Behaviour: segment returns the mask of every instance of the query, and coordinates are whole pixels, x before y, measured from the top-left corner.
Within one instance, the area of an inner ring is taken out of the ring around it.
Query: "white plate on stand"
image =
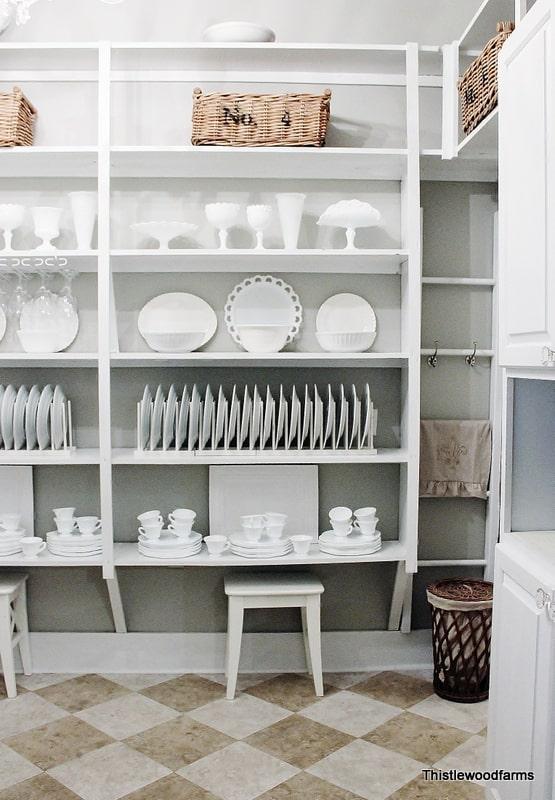
[[[150,449],[155,450],[158,446],[162,437],[162,424],[164,404],[164,394],[161,386],[159,385],[156,391],[152,413],[150,436]]]
[[[228,451],[234,438],[238,437],[238,423],[240,412],[240,405],[237,393],[236,385],[234,385],[231,398],[229,412],[228,425],[225,440],[225,449]]]
[[[187,437],[187,425],[190,407],[190,398],[188,392],[187,385],[185,385],[182,393],[181,402],[179,409],[178,420],[176,428],[176,449],[181,449],[185,442]]]
[[[193,451],[198,440],[200,429],[200,393],[195,383],[193,386],[189,411],[188,447],[188,451]]]
[[[64,393],[60,386],[56,384],[54,391],[52,406],[51,424],[52,440],[53,448],[59,449],[63,446],[64,438],[63,407],[66,402],[66,398]]]
[[[248,278],[234,288],[228,297],[225,308],[225,320],[230,335],[237,344],[242,345],[238,327],[243,324],[263,324],[288,325],[289,329],[286,342],[291,343],[298,334],[302,320],[302,307],[298,297],[292,288],[282,280],[269,275],[258,275]]]
[[[28,450],[34,449],[37,443],[36,420],[37,422],[37,410],[40,397],[40,390],[37,385],[33,385],[30,390],[25,409],[25,432],[26,446]],[[1,405],[1,397],[0,399],[0,407]]]
[[[163,426],[163,450],[165,451],[169,449],[175,437],[175,425],[177,401],[177,396],[174,385],[171,384],[165,406]]]
[[[25,385],[22,385],[17,392],[14,408],[13,428],[14,446],[14,450],[20,450],[23,446],[25,442],[25,410],[29,394],[29,393]]]
[[[47,449],[51,442],[51,426],[50,413],[53,396],[53,391],[51,385],[49,384],[42,389],[37,410],[37,438],[40,451],[41,450]]]
[[[13,449],[13,425],[14,407],[17,395],[17,392],[13,385],[9,384],[6,388],[4,392],[1,411],[1,417],[0,422],[4,447],[8,450]]]
[[[206,331],[205,335],[198,347],[203,346],[212,338],[217,328],[217,317],[211,306],[199,297],[190,293],[174,292],[159,295],[145,304],[139,313],[137,325],[140,333],[143,338],[150,332],[167,333],[175,333],[195,331]]]

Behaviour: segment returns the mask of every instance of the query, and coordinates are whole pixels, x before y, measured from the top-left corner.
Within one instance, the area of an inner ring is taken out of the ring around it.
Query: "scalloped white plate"
[[[241,345],[241,338],[237,329],[238,325],[274,324],[289,325],[289,331],[286,342],[291,343],[299,332],[303,317],[303,310],[297,295],[291,287],[282,280],[269,275],[257,275],[247,279],[235,287],[228,297],[225,307],[225,319],[228,330],[231,336],[236,343]]]

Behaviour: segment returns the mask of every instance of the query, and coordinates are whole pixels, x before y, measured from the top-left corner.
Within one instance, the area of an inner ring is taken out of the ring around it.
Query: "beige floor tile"
[[[369,733],[363,738],[372,743],[400,753],[427,764],[433,764],[467,740],[469,734],[453,727],[442,724],[408,712],[404,712]]]
[[[41,774],[33,778],[26,780],[0,792],[0,800],[80,800],[79,796],[46,774]]]
[[[312,774],[361,796],[365,800],[383,800],[410,780],[420,774],[423,765],[414,760],[359,739],[323,759],[307,770]]]
[[[465,742],[435,763],[433,767],[443,770],[471,770],[484,771],[486,768],[486,741],[484,737],[477,735],[471,737]]]
[[[215,796],[201,788],[191,783],[184,778],[178,775],[172,774],[141,789],[126,796],[120,800],[219,800]]]
[[[33,691],[57,684],[72,678],[78,677],[83,673],[74,673],[70,674],[58,673],[36,673],[28,676],[21,674],[17,674],[17,683],[19,687],[23,687],[28,690]]]
[[[3,701],[8,699],[5,685],[2,674],[0,672],[0,706]],[[25,688],[18,684],[17,689],[18,694],[23,694],[27,691]]]
[[[297,715],[293,715],[251,736],[247,740],[249,744],[301,769],[305,769],[323,758],[327,755],[343,747],[352,741],[352,737],[332,728]]]
[[[324,681],[328,684],[339,689],[347,689],[356,684],[378,673],[376,672],[326,672],[324,675]]]
[[[462,729],[471,733],[480,733],[487,722],[488,705],[487,701],[479,703],[456,703],[440,698],[436,694],[411,707],[411,712],[418,714],[442,723]]]
[[[114,697],[127,693],[128,690],[123,687],[105,679],[99,675],[93,674],[81,676],[38,690],[37,694],[49,701],[72,713],[75,713],[89,707],[106,701]]]
[[[112,742],[111,738],[95,728],[71,715],[61,719],[5,740],[6,744],[42,769],[46,770],[57,765],[76,758],[86,753],[104,746]]]
[[[307,773],[303,772],[263,794],[256,800],[361,800],[359,796],[338,787]]]
[[[254,748],[243,742],[235,742],[222,750],[204,758],[179,771],[182,776],[212,793],[223,800],[253,800],[263,793],[292,777],[299,770]]]
[[[312,679],[302,675],[289,673],[280,675],[253,686],[247,690],[248,693],[259,698],[294,711],[298,711],[315,702],[317,698]],[[332,687],[325,685],[324,689],[326,694],[338,691]]]
[[[390,671],[383,671],[351,687],[351,691],[363,694],[386,703],[403,708],[409,707],[433,694],[433,687],[430,681],[420,678]]]
[[[0,704],[0,738],[4,739],[66,716],[67,712],[63,709],[49,702],[36,694],[29,692],[25,692],[12,699],[3,700]]]
[[[17,752],[6,745],[0,742],[0,790],[37,775],[40,771],[34,764]]]
[[[241,692],[255,685],[278,675],[278,673],[241,673],[238,675],[236,688],[237,692]],[[227,683],[227,677],[222,673],[203,673],[201,676],[225,686]]]
[[[185,714],[176,719],[162,724],[126,740],[127,745],[169,768],[174,771],[202,758],[231,744],[233,740],[225,735],[192,719]]]
[[[116,800],[163,777],[170,772],[166,768],[120,742],[116,742],[52,769],[50,775],[85,800]]]
[[[170,679],[176,677],[176,675],[168,673],[159,674],[155,673],[101,673],[103,677],[132,691],[139,691],[169,680]]]
[[[419,777],[410,782],[386,799],[389,800],[485,800],[485,793],[483,789],[476,785],[468,782],[454,782],[432,781]]]
[[[292,713],[280,706],[270,703],[245,693],[240,695],[233,700],[221,699],[189,712],[189,716],[200,722],[224,733],[236,739],[242,739],[287,717]]]
[[[121,740],[142,732],[155,726],[179,716],[179,712],[142,695],[134,693],[114,698],[106,702],[91,707],[77,713],[76,716],[92,725],[115,739]]]
[[[360,737],[401,713],[399,708],[350,691],[340,691],[329,696],[298,712],[302,715],[355,737]]]
[[[169,680],[146,689],[140,692],[145,696],[181,712],[185,712],[204,705],[214,700],[221,699],[224,695],[224,689],[220,684],[197,675],[187,674]]]

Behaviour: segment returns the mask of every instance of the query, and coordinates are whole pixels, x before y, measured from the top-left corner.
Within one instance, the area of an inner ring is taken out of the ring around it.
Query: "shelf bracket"
[[[105,578],[108,591],[114,625],[114,629],[116,633],[127,633],[127,627],[120,590],[118,577],[116,567],[114,570],[114,578]]]

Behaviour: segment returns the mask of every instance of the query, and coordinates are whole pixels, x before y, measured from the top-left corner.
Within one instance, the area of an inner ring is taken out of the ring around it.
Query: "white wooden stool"
[[[232,575],[225,578],[225,592],[228,597],[228,622],[226,664],[227,688],[226,699],[233,699],[235,694],[240,656],[244,613],[245,609],[260,608],[297,607],[301,608],[303,635],[308,672],[313,674],[316,696],[323,696],[323,683],[321,653],[320,614],[320,596],[324,590],[323,584],[313,575],[300,573],[284,574],[265,574]]]
[[[29,638],[26,599],[26,583],[28,576],[24,574],[0,574],[0,656],[6,688],[8,698],[17,697],[17,692],[13,650],[18,644],[25,676],[30,675],[32,671]]]

